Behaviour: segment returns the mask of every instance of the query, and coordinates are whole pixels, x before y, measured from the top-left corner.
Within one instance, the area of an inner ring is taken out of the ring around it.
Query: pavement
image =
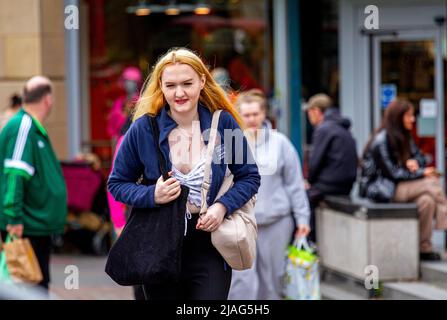
[[[70,255],[61,255],[53,254],[51,260],[51,272],[50,295],[51,299],[72,300],[133,300],[133,291],[131,287],[122,287],[115,283],[104,271],[106,260],[106,256]]]
[[[100,256],[73,254],[53,254],[51,261],[51,272],[50,295],[52,299],[73,300],[134,300],[133,291],[131,287],[123,287],[113,282],[104,271],[106,260],[106,256]],[[434,249],[443,253],[443,260],[447,262],[447,253],[444,249],[446,233],[442,231],[434,231],[433,240]]]

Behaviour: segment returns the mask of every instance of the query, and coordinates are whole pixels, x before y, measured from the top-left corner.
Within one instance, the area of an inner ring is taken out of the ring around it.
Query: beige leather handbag
[[[254,207],[256,200],[256,196],[253,196],[244,206],[234,212],[226,218],[216,230],[211,233],[211,239],[214,246],[232,269],[239,270],[244,270],[252,267],[256,254],[257,226],[254,211]],[[215,148],[217,133],[217,127],[221,111],[220,109],[214,112],[211,126],[210,139],[208,143],[207,154],[204,176],[201,192],[202,203],[200,213],[205,215],[208,208],[206,200],[210,185],[210,177],[212,156]],[[217,195],[216,200],[226,193],[230,189],[233,184],[233,175],[226,175]]]

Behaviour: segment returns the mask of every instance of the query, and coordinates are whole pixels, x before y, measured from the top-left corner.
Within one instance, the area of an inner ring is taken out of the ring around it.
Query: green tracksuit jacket
[[[67,214],[67,196],[66,187],[60,164],[56,157],[45,129],[36,119],[21,109],[6,125],[0,134],[0,229],[5,231],[8,224],[24,224],[24,235],[33,236],[43,236],[63,233]]]

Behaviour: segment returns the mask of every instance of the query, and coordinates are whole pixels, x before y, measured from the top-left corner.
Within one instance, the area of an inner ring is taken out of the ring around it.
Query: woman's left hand
[[[408,161],[407,159],[406,165],[407,169],[411,172],[413,173],[417,171],[419,168],[419,163],[417,161],[413,159],[409,159]]]
[[[196,226],[196,229],[200,229],[207,232],[213,232],[219,227],[223,220],[225,216],[226,212],[226,208],[220,203],[218,202],[209,207],[206,213],[200,217]]]

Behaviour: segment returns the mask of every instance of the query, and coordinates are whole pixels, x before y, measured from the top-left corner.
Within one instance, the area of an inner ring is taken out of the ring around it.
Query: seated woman
[[[434,167],[427,167],[423,155],[414,142],[410,134],[415,122],[414,107],[410,102],[404,99],[396,99],[390,103],[387,109],[381,126],[366,145],[361,165],[361,175],[359,188],[360,196],[365,197],[377,202],[416,202],[418,209],[420,237],[420,260],[440,260],[440,255],[433,251],[431,240],[433,227],[433,219],[436,219],[435,229],[447,230],[447,200],[440,182],[439,174]]]

